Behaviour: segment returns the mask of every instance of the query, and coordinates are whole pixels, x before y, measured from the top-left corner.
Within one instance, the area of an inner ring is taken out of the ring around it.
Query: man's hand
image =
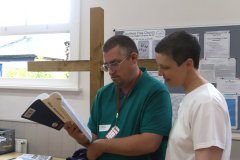
[[[88,146],[87,154],[88,160],[95,160],[101,156],[104,152],[107,144],[103,142],[107,141],[105,140],[107,139],[98,139],[100,140],[96,140]]]
[[[86,147],[89,145],[89,141],[88,140],[82,132],[80,129],[79,131],[79,129],[75,123],[68,121],[70,122],[66,122],[64,126],[65,129],[71,137],[72,137],[80,144]]]

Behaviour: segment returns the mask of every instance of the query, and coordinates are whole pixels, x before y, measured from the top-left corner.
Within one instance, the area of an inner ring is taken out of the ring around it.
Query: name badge
[[[116,126],[115,126],[107,133],[106,138],[108,139],[112,139],[113,138],[119,133],[120,129]]]
[[[106,125],[99,125],[99,132],[101,132],[108,131],[111,126],[110,124]]]

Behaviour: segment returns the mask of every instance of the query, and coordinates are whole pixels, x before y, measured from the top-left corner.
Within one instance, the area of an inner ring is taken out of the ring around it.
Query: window
[[[1,0],[0,3],[0,75],[0,87],[8,88],[15,87],[13,88],[47,89],[78,90],[78,73],[62,72],[27,72],[27,61],[60,60],[69,60],[78,59],[79,47],[78,48],[79,40],[80,16],[80,1],[72,0]]]

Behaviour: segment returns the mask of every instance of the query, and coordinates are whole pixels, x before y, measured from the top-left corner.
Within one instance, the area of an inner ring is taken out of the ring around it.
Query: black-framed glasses
[[[123,60],[119,62],[117,61],[110,63],[103,64],[101,67],[101,70],[107,72],[110,70],[113,71],[115,71],[119,69],[121,64],[130,56],[126,56]]]

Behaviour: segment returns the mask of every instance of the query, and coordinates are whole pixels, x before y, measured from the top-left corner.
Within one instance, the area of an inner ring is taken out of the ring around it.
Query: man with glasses
[[[108,72],[113,82],[101,88],[98,92],[94,100],[88,125],[93,134],[94,140],[90,143],[74,124],[70,123],[65,123],[65,128],[72,137],[76,139],[77,142],[87,147],[87,155],[89,160],[93,160],[97,159],[102,160],[148,160],[152,159],[157,160],[164,160],[167,143],[171,125],[172,113],[170,96],[166,86],[156,79],[148,74],[146,68],[138,68],[138,50],[133,40],[126,36],[120,35],[116,35],[106,41],[103,47],[103,53],[104,63],[101,68],[104,71]]]

